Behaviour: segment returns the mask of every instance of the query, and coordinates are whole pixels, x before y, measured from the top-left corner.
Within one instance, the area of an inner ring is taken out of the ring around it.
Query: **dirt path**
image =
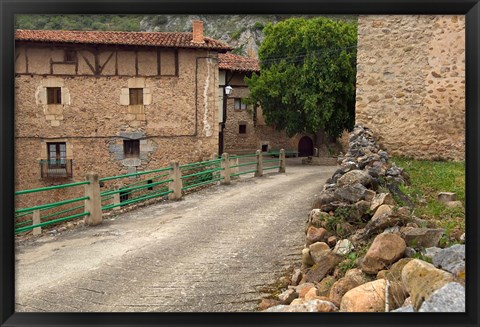
[[[336,167],[301,166],[298,158],[287,159],[287,174],[275,174],[260,178],[241,179],[228,186],[218,186],[186,196],[182,201],[154,205],[124,214],[95,227],[85,227],[56,236],[41,237],[34,242],[18,244],[16,250],[16,311],[82,312],[165,311],[254,311],[262,294],[258,289],[273,282],[288,267],[299,262],[304,240],[303,228],[314,194],[320,191],[324,182],[334,171]]]

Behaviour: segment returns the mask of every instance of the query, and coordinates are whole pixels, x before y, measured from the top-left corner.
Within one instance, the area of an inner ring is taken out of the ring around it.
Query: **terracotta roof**
[[[76,31],[54,30],[17,30],[14,38],[18,41],[49,42],[56,43],[100,44],[122,45],[166,47],[173,48],[194,48],[224,51],[233,50],[230,46],[224,43],[205,36],[205,43],[192,43],[192,33],[184,32],[130,32],[108,31]]]
[[[222,53],[218,55],[219,61],[219,69],[235,71],[246,72],[256,72],[260,71],[259,65],[259,61],[257,59],[244,57],[230,53]]]

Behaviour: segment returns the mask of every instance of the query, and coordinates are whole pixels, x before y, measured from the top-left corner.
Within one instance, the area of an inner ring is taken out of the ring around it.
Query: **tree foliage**
[[[279,130],[285,130],[290,137],[299,132],[316,133],[322,128],[329,136],[338,137],[344,129],[353,129],[354,119],[356,65],[356,44],[357,36],[356,23],[319,17],[311,19],[291,18],[274,25],[268,23],[264,30],[265,38],[259,49],[260,73],[246,79],[250,92],[250,102],[261,105],[267,123]]]
[[[127,31],[140,31],[140,22],[144,16],[142,15],[81,15],[20,15],[16,16],[15,25],[17,29],[50,30],[104,30]]]

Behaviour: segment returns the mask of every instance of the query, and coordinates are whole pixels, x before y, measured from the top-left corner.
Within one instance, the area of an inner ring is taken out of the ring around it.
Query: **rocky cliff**
[[[143,18],[140,24],[141,29],[147,31],[192,31],[192,20],[200,20],[204,21],[205,35],[220,40],[229,44],[235,48],[234,53],[251,57],[256,57],[258,52],[259,47],[264,38],[263,29],[269,22],[274,24],[291,17],[300,17],[311,18],[315,15],[294,16],[296,15],[157,15],[155,16],[147,16]],[[328,16],[334,19],[357,19],[352,16]]]

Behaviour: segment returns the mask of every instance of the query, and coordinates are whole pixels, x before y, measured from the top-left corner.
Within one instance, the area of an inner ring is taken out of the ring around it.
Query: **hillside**
[[[86,30],[107,30],[130,31],[191,31],[191,21],[197,19],[204,21],[205,35],[226,42],[235,48],[234,53],[256,57],[259,46],[263,40],[263,28],[268,22],[275,23],[295,15],[151,15],[147,16],[139,15],[18,15],[16,22],[16,28],[21,29]],[[341,16],[329,16],[336,19],[356,19],[352,16],[347,17]],[[304,17],[314,17],[312,14]]]

